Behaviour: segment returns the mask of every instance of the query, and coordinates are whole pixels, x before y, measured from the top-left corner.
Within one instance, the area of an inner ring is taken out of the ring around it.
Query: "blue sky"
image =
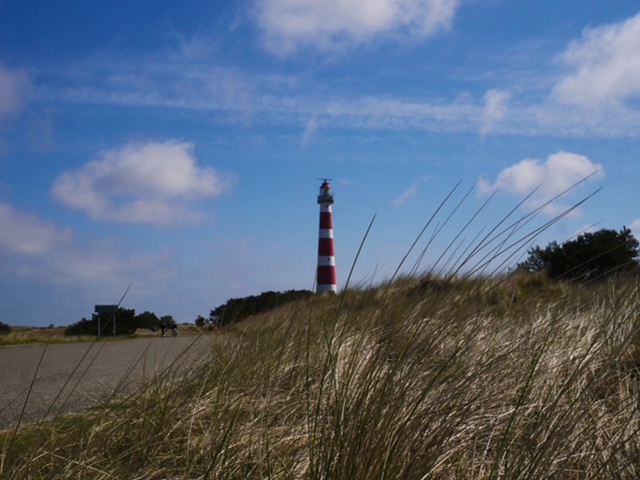
[[[94,304],[117,303],[131,283],[122,306],[190,321],[232,298],[273,290],[313,289],[317,246],[319,178],[331,177],[335,196],[334,219],[339,285],[343,286],[370,220],[376,218],[353,272],[352,284],[365,285],[389,279],[429,218],[451,191],[455,190],[417,244],[402,271],[454,268],[493,227],[512,227],[471,258],[464,269],[480,265],[488,251],[516,244],[485,271],[518,261],[530,245],[567,240],[583,230],[628,226],[640,235],[638,150],[640,146],[640,8],[635,0],[605,2],[497,0],[351,0],[143,1],[0,1],[0,320],[15,325],[65,325],[91,315]],[[566,215],[562,213],[597,190],[597,194]],[[546,202],[581,180],[585,181],[551,203]],[[536,230],[559,215],[563,217],[540,232]]]

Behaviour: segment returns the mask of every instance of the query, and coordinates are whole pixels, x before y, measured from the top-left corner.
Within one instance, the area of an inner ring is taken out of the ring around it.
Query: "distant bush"
[[[142,328],[152,330],[156,330],[160,324],[160,320],[156,314],[152,312],[146,311],[142,313],[135,316],[135,321],[137,328]]]
[[[11,327],[8,325],[0,321],[0,335],[5,335],[10,333],[11,331]]]
[[[208,320],[202,316],[200,315],[199,314],[194,323],[196,327],[202,328],[206,326],[208,322]]]
[[[133,334],[138,327],[135,317],[135,309],[130,309],[118,308],[115,313],[111,313],[93,314],[91,320],[83,318],[78,322],[67,327],[64,334],[68,336],[79,335],[88,335],[97,336],[100,328],[100,334],[106,336],[111,336],[114,334],[113,330],[115,322],[115,332],[116,336]]]

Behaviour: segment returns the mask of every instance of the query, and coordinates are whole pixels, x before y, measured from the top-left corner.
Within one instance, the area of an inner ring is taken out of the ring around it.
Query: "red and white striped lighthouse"
[[[328,292],[337,293],[337,281],[333,230],[332,211],[332,205],[334,201],[331,186],[328,181],[330,179],[324,179],[320,189],[317,201],[320,206],[319,239],[318,246],[318,257],[316,283],[316,293],[321,293]]]

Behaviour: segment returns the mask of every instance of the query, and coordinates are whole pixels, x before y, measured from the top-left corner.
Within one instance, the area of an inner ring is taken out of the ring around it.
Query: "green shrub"
[[[5,335],[11,333],[11,327],[8,325],[0,321],[0,335]]]

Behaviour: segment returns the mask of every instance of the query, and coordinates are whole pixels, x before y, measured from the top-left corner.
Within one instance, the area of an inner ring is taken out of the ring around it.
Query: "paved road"
[[[122,341],[72,344],[31,345],[0,348],[0,431],[15,426],[22,415],[21,424],[34,422],[91,406],[108,399],[116,392],[132,391],[144,383],[158,378],[169,366],[187,367],[200,360],[206,360],[210,350],[210,337],[183,336],[183,337],[147,338]]]

